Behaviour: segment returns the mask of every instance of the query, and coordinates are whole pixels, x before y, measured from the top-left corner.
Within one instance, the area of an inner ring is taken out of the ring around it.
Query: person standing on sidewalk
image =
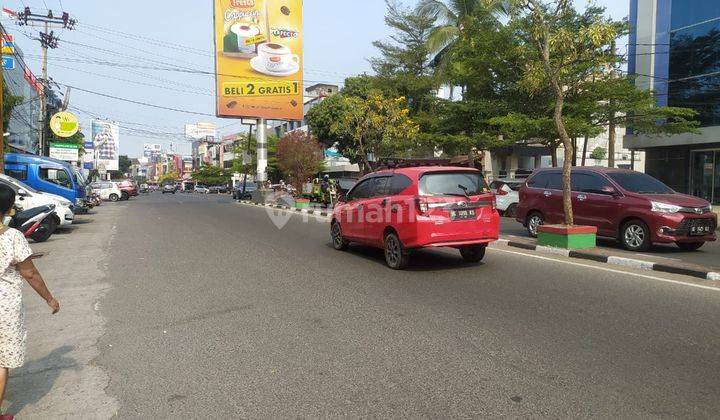
[[[0,408],[2,407],[5,391],[10,369],[18,368],[23,365],[25,356],[26,334],[24,322],[24,310],[22,302],[22,289],[23,279],[27,281],[33,288],[47,303],[55,315],[60,309],[60,305],[47,288],[43,279],[30,258],[32,253],[28,243],[23,234],[16,230],[8,228],[0,224]],[[15,193],[10,187],[0,184],[0,220],[11,214],[15,200]],[[0,415],[0,420],[13,420],[12,415]]]

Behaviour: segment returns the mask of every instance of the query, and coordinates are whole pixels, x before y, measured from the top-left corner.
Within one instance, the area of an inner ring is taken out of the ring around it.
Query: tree
[[[132,165],[131,159],[126,155],[120,155],[118,159],[119,163],[119,169],[116,171],[109,171],[111,179],[120,179],[124,178],[129,171]]]
[[[564,148],[565,159],[563,165],[563,205],[566,225],[572,226],[574,222],[571,194],[571,173],[573,154],[573,143],[564,119],[564,110],[566,99],[595,75],[600,74],[610,65],[618,61],[611,47],[622,31],[623,23],[605,19],[601,8],[589,6],[583,14],[579,14],[574,8],[570,0],[556,0],[546,3],[541,0],[514,0],[512,13],[513,23],[517,30],[518,35],[523,41],[522,46],[526,64],[523,83],[527,90],[532,93],[549,88],[554,97],[553,122]]]
[[[596,147],[593,151],[590,156],[592,159],[601,160],[605,159],[607,156],[608,150],[602,147]]]
[[[231,175],[227,171],[220,167],[214,166],[205,166],[192,174],[192,179],[196,181],[197,183],[209,186],[218,186],[227,184],[231,177]]]
[[[374,92],[368,99],[338,95],[340,101],[344,101],[340,107],[342,111],[336,120],[332,122],[329,128],[329,135],[338,140],[337,146],[340,152],[352,160],[361,163],[365,171],[372,169],[370,156],[375,158],[399,155],[404,156],[412,152],[419,128],[409,117],[409,110],[406,106],[406,99],[402,97],[393,99],[388,99]]]
[[[324,160],[324,153],[323,146],[318,142],[316,138],[302,131],[297,130],[289,133],[280,139],[278,143],[277,154],[278,167],[291,185],[297,188],[298,191],[302,191],[302,184],[316,174],[322,171]]]
[[[379,50],[381,56],[369,60],[377,76],[364,76],[362,81],[367,85],[365,95],[353,95],[367,98],[374,89],[381,90],[386,97],[403,97],[407,98],[410,111],[413,116],[419,111],[425,108],[426,103],[433,97],[438,84],[429,64],[431,57],[427,47],[427,42],[434,24],[435,18],[427,11],[419,8],[407,9],[401,6],[394,0],[386,0],[387,10],[385,22],[393,31],[389,41],[377,41],[372,44]],[[353,87],[346,84],[343,92],[347,95]]]
[[[159,178],[158,182],[162,185],[162,184],[171,183],[175,183],[179,180],[179,176],[178,173],[174,172],[170,172],[168,173],[163,175]]]

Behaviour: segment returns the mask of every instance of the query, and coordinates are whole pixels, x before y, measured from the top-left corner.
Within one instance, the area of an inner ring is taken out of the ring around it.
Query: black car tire
[[[111,194],[109,197],[110,201],[115,202],[116,202],[121,198],[116,194]]]
[[[464,261],[470,263],[478,263],[483,260],[486,253],[487,245],[473,245],[460,248],[460,253]]]
[[[685,251],[696,251],[700,249],[705,243],[703,242],[677,242],[676,245],[681,249]]]
[[[517,204],[515,203],[513,203],[505,210],[504,215],[505,217],[514,218],[515,218],[517,210]]]
[[[409,254],[405,248],[397,234],[392,232],[385,236],[384,247],[384,252],[387,265],[394,270],[402,270],[407,267],[409,260]]]
[[[641,252],[646,251],[651,247],[650,235],[650,231],[647,225],[643,221],[637,220],[631,220],[625,223],[621,229],[619,239],[624,248],[630,251]]]
[[[340,223],[336,221],[334,221],[331,226],[331,237],[334,249],[340,251],[347,250],[349,243],[345,239],[342,234],[342,229]]]
[[[527,217],[526,221],[526,225],[529,236],[535,238],[537,237],[537,228],[542,225],[543,225],[545,221],[544,217],[541,213],[537,212],[531,212]]]
[[[121,199],[122,201],[126,201],[129,200],[130,197],[128,193],[123,191],[121,194]]]

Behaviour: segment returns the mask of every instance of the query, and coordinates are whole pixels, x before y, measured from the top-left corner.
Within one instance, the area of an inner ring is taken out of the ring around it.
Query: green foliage
[[[192,174],[192,179],[199,184],[210,186],[218,186],[227,184],[231,177],[231,174],[227,171],[220,167],[214,166],[205,166]]]
[[[250,136],[246,135],[237,146],[234,151],[236,157],[233,161],[233,167],[229,170],[230,174],[234,173],[245,174],[254,174],[257,167],[257,143],[255,135]],[[277,155],[278,136],[267,136],[268,156],[268,161],[267,172],[270,179],[279,179],[279,170],[277,166]],[[250,160],[248,164],[243,163],[243,157],[245,153],[249,154]]]
[[[159,178],[158,183],[161,185],[172,183],[173,184],[179,181],[179,175],[175,172],[170,172],[168,173],[163,175]]]
[[[606,149],[602,147],[597,147],[590,153],[590,158],[598,160],[603,160],[607,158],[607,149]]]

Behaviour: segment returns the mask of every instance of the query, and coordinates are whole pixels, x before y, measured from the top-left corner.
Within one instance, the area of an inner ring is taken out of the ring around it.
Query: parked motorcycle
[[[30,238],[37,242],[44,242],[48,240],[55,231],[57,227],[54,217],[51,217],[55,209],[55,205],[53,204],[33,208],[28,210],[17,212],[10,220],[8,226],[18,230],[23,233],[26,238]]]

